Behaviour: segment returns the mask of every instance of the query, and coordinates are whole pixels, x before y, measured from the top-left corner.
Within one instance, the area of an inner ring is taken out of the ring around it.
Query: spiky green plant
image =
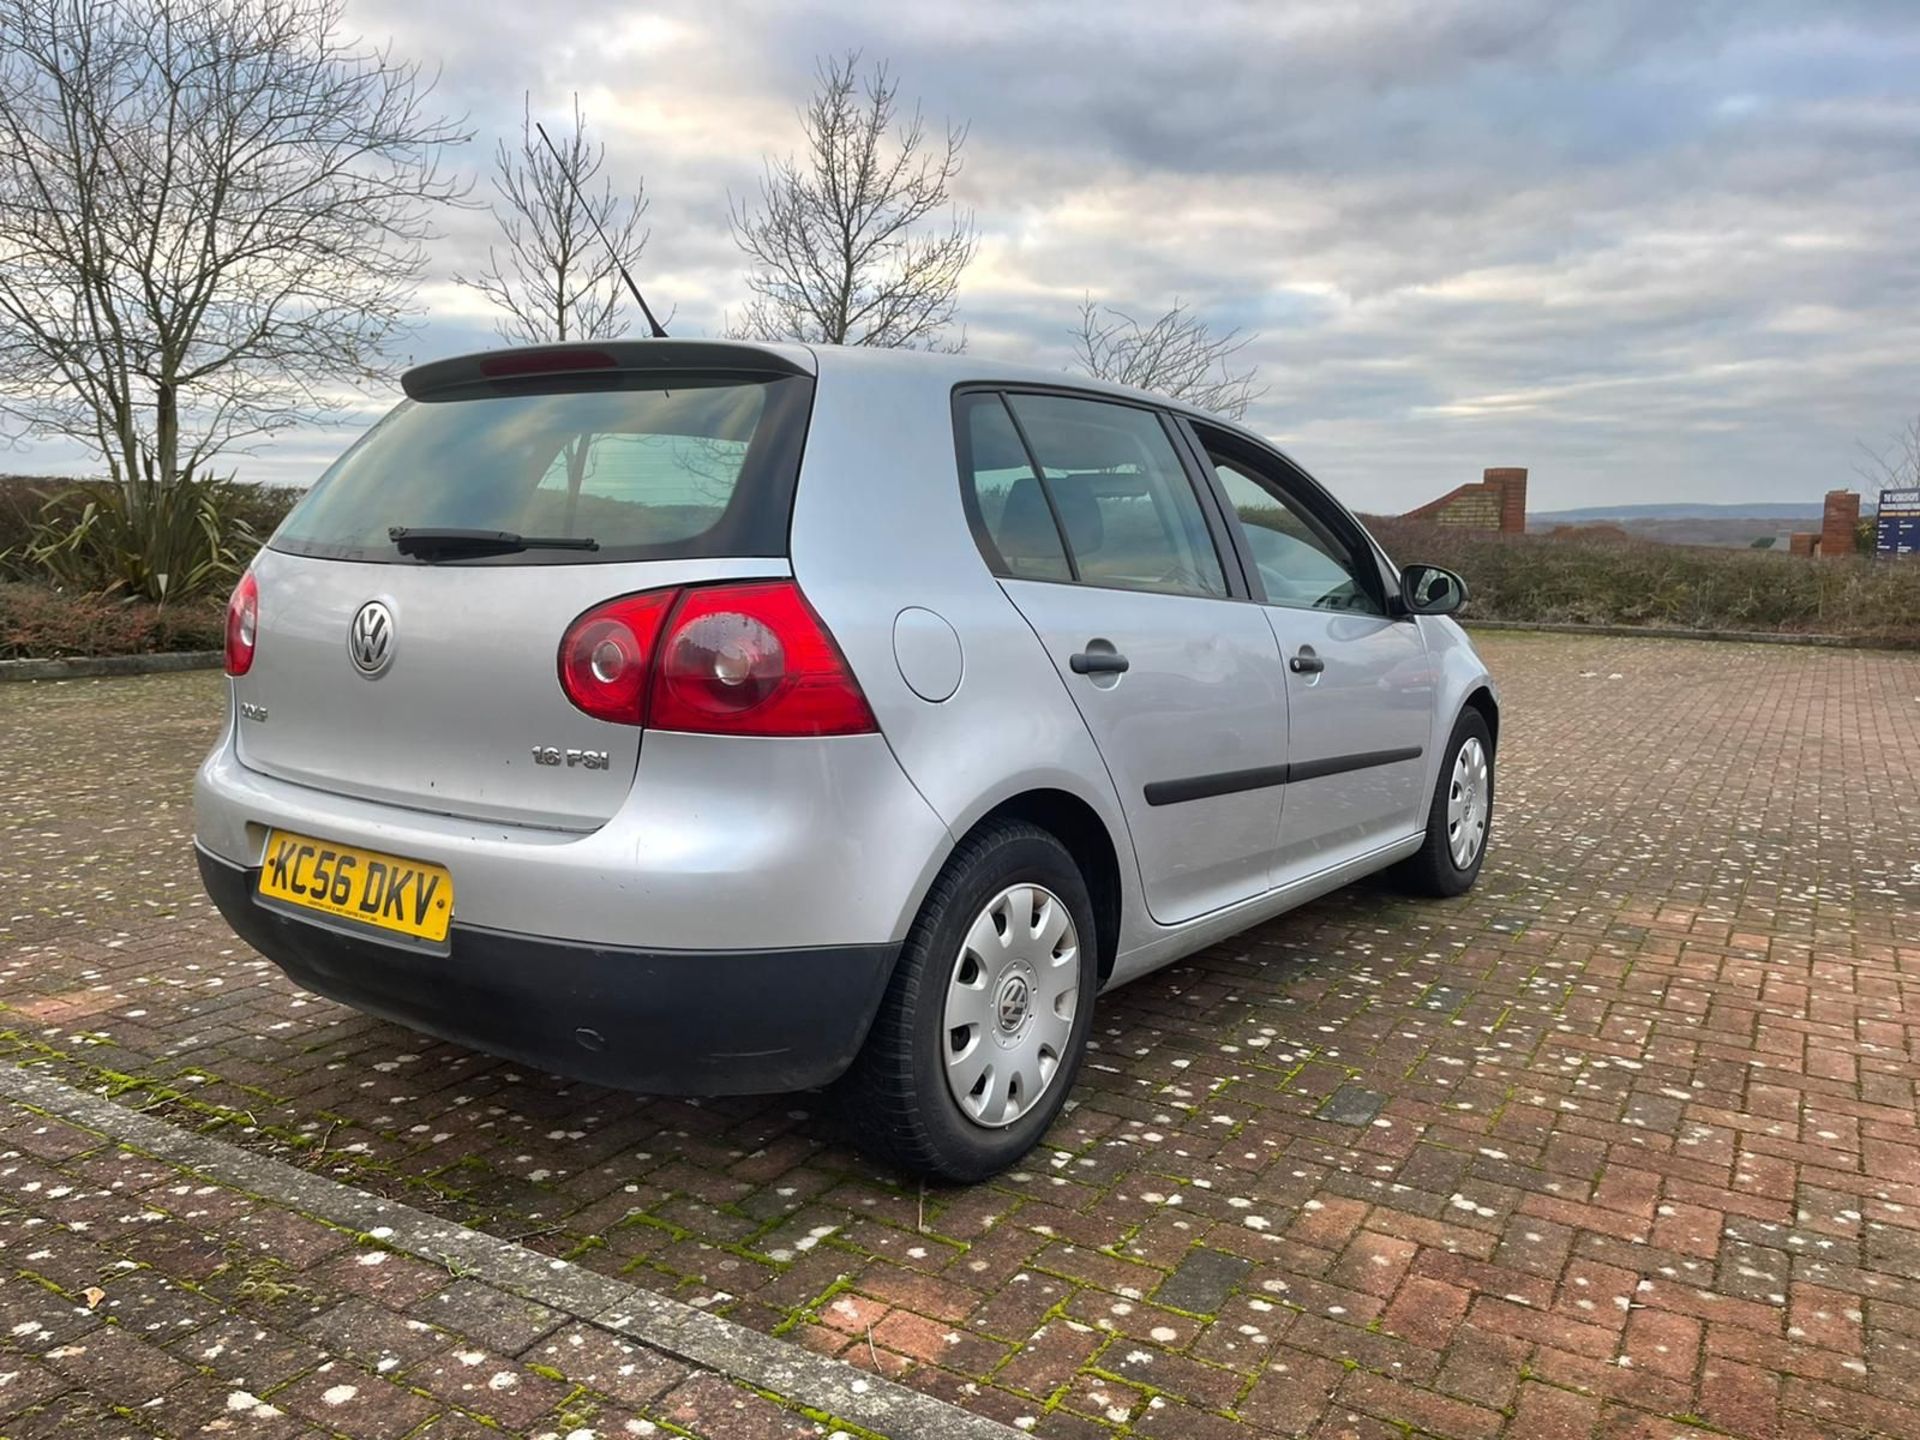
[[[72,489],[47,499],[24,541],[0,555],[0,563],[24,579],[37,579],[65,589],[166,603],[186,602],[232,586],[260,541],[243,514],[245,498],[231,479],[191,473],[165,484],[150,473],[133,477],[117,475],[112,483]]]

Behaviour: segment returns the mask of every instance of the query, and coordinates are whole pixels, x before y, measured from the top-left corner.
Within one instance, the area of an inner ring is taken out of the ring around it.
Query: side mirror
[[[1400,575],[1400,593],[1402,602],[1408,613],[1419,615],[1445,615],[1455,613],[1465,602],[1469,595],[1464,579],[1456,573],[1441,567],[1423,564],[1413,564],[1402,568]]]

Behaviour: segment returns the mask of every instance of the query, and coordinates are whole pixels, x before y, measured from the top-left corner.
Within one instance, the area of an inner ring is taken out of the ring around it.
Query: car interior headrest
[[[1009,490],[995,538],[1003,556],[1010,561],[1017,559],[1052,559],[1060,554],[1059,534],[1038,480],[1030,475],[1015,481]]]

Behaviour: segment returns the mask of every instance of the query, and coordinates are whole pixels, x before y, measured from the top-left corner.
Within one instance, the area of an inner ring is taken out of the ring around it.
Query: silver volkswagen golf
[[[989,1176],[1029,1150],[1063,1106],[1085,1049],[1097,994],[1385,866],[1430,895],[1471,886],[1485,857],[1500,718],[1494,684],[1451,612],[1465,589],[1447,570],[1395,566],[1329,493],[1255,434],[1150,395],[959,356],[652,339],[489,352],[413,368],[401,403],[330,468],[263,549],[233,596],[226,635],[233,718],[196,778],[197,851],[205,886],[236,932],[308,989],[430,1033],[584,1080],[653,1093],[720,1094],[838,1085],[866,1144],[904,1169],[960,1181]]]

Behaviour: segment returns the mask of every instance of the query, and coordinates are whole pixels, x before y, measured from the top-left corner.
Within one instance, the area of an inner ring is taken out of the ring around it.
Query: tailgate
[[[261,596],[258,649],[248,674],[235,679],[239,759],[252,769],[317,788],[443,813],[571,829],[593,829],[617,811],[631,788],[644,731],[587,717],[567,700],[556,677],[561,636],[575,615],[614,595],[695,580],[787,574],[786,563],[767,559],[509,567],[400,566],[322,560],[268,551],[254,565]],[[370,677],[356,665],[348,643],[355,618],[368,601],[385,605],[392,624],[385,667]]]

